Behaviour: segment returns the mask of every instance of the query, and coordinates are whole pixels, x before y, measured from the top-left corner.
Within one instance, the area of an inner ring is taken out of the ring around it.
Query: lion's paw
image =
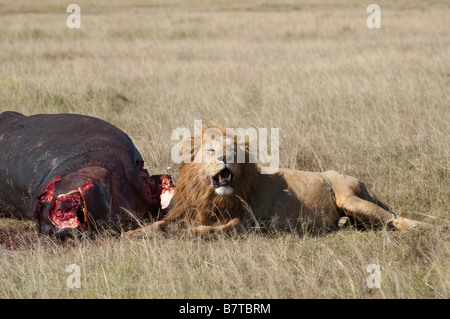
[[[160,233],[165,230],[165,225],[167,224],[163,221],[159,221],[150,225],[135,230],[131,230],[124,233],[123,234],[122,236],[126,238],[143,238],[144,236],[148,236],[154,234]]]
[[[424,224],[418,221],[412,220],[405,218],[399,217],[393,220],[392,220],[390,224],[396,229],[403,231],[407,231],[415,229],[416,229]]]

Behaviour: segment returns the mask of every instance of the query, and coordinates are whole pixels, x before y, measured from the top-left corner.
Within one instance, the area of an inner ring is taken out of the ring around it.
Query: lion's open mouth
[[[233,187],[233,175],[231,171],[227,168],[222,169],[219,173],[212,177],[213,187],[217,188],[225,186]]]

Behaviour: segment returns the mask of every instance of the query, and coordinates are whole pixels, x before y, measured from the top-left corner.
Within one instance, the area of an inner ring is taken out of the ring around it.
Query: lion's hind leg
[[[397,229],[406,230],[417,227],[420,223],[416,221],[410,220],[405,218],[397,217],[394,213],[390,212],[388,207],[377,199],[377,197],[361,182],[354,177],[346,176],[334,171],[328,171],[322,174],[329,179],[335,192],[335,198],[337,207],[341,209],[347,216],[354,217],[357,221],[362,223],[367,226],[374,226],[383,225],[392,226]]]

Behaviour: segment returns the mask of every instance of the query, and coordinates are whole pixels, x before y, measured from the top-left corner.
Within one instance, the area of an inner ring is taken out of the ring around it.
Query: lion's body
[[[181,166],[178,182],[173,199],[173,207],[163,220],[127,234],[136,235],[148,230],[165,229],[168,224],[181,220],[186,221],[191,232],[200,234],[221,232],[225,230],[247,225],[247,221],[252,221],[256,224],[268,222],[278,228],[303,231],[336,229],[344,224],[350,217],[369,226],[386,225],[403,230],[416,227],[419,222],[396,216],[361,182],[355,178],[341,174],[335,171],[311,172],[281,168],[274,174],[262,174],[256,165],[250,162],[247,155],[245,163],[238,163],[223,152],[216,152],[220,148],[226,149],[234,145],[234,151],[239,147],[235,137],[228,136],[223,128],[218,130],[225,136],[225,144],[219,140],[205,140],[196,154],[202,154],[203,161],[199,163],[193,161],[196,155],[191,140],[191,159]],[[245,152],[248,156],[248,143],[244,143]]]
[[[328,229],[337,225],[339,218],[343,216],[343,212],[336,206],[334,191],[330,181],[319,173],[292,170],[288,169],[279,169],[278,173],[267,175],[260,174],[255,199],[251,204],[252,212],[259,221],[271,221],[278,228],[298,228],[309,229],[313,228],[322,229]]]
[[[272,220],[278,228],[310,229],[323,230],[336,228],[340,219],[345,216],[351,215],[362,222],[369,224],[384,223],[394,219],[394,215],[388,211],[387,207],[382,203],[359,181],[353,177],[342,175],[335,171],[328,171],[320,173],[287,169],[279,169],[278,173],[269,175],[260,175],[255,200],[251,205],[252,211],[256,218],[260,220]],[[348,202],[361,205],[360,209],[354,209]]]

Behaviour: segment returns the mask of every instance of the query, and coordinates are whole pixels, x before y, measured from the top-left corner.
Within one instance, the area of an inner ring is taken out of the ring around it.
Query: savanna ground
[[[151,173],[170,173],[177,179],[177,169],[170,157],[172,130],[183,126],[192,131],[195,119],[220,122],[232,127],[280,128],[280,166],[308,170],[333,169],[360,178],[400,215],[442,226],[441,230],[428,230],[403,233],[386,230],[342,231],[316,236],[289,233],[266,235],[250,233],[238,238],[203,239],[175,236],[129,240],[102,235],[95,239],[73,241],[63,244],[34,233],[33,222],[0,219],[0,298],[415,298],[450,298],[450,249],[448,232],[450,204],[450,125],[450,5],[441,1],[379,1],[382,29],[369,29],[366,25],[368,1],[345,0],[335,1],[138,1],[75,1],[81,8],[81,29],[66,28],[67,1],[7,1],[0,2],[0,111],[13,110],[27,114],[73,112],[96,116],[113,123],[129,134],[141,152]],[[81,288],[68,289],[66,266],[77,263],[81,269]],[[375,263],[381,267],[381,288],[368,289],[366,267]]]

